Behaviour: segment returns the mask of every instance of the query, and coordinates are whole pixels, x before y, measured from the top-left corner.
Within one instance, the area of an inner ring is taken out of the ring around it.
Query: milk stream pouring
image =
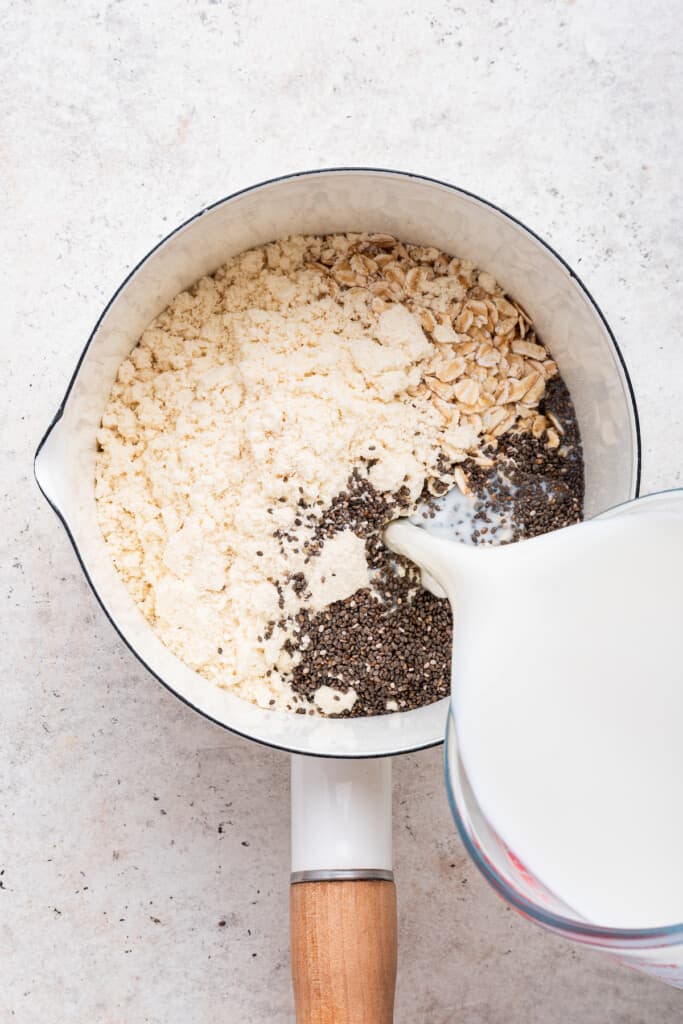
[[[452,701],[460,758],[480,810],[518,862],[585,923],[622,930],[664,928],[683,924],[683,490],[625,504],[604,517],[521,543],[497,548],[467,547],[431,537],[411,526],[390,526],[389,543],[422,565],[449,594],[456,620]],[[661,977],[683,986],[683,946],[664,955]]]

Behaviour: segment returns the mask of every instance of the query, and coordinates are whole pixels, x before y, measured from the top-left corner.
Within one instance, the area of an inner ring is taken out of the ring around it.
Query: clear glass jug
[[[554,933],[610,955],[624,965],[657,978],[674,987],[683,988],[683,923],[669,926],[640,929],[618,929],[594,925],[579,916],[544,885],[506,844],[486,818],[471,787],[460,753],[455,719],[451,708],[448,720],[445,747],[445,771],[448,796],[452,813],[458,829],[468,851],[480,871],[499,894],[521,914]],[[656,502],[673,495],[683,502],[683,491],[671,491],[649,496],[638,503]],[[616,510],[611,509],[598,518],[608,517]]]
[[[677,988],[683,988],[683,923],[667,927],[632,930],[621,930],[592,925],[580,918],[541,883],[502,841],[485,818],[470,787],[459,753],[454,718],[451,710],[448,721],[445,748],[445,767],[448,796],[452,814],[467,850],[482,874],[504,899],[524,916],[552,932],[608,954],[625,965],[659,979]]]

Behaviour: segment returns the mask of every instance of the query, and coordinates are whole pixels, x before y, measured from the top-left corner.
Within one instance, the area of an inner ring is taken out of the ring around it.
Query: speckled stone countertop
[[[229,735],[190,712],[151,679],[119,641],[88,589],[65,535],[33,485],[33,449],[55,410],[82,346],[103,305],[133,264],[176,223],[223,194],[270,176],[307,167],[361,164],[406,168],[455,182],[507,208],[549,240],[583,276],[615,330],[630,368],[642,416],[645,491],[680,484],[683,455],[681,308],[681,13],[672,3],[505,0],[487,3],[283,3],[234,0],[33,4],[5,0],[2,23],[3,308],[2,580],[4,598],[0,807],[0,1020],[22,1024],[202,1024],[209,1021],[282,1024],[293,1019],[288,960],[288,757]],[[399,1024],[667,1024],[681,1018],[683,995],[538,931],[500,903],[468,862],[448,815],[438,749],[400,759],[395,766],[395,851],[400,904]]]

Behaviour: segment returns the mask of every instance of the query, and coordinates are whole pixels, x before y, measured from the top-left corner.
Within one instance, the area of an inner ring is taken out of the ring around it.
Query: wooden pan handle
[[[394,882],[377,880],[303,881],[290,886],[291,959],[297,1024],[392,1024],[396,975],[397,947],[396,895]]]

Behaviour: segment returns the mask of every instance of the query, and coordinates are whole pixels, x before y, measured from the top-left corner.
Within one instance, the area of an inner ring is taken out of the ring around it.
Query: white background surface
[[[199,719],[152,681],[123,647],[87,590],[66,537],[32,483],[31,458],[101,307],[132,265],[180,220],[228,192],[273,175],[309,167],[360,164],[405,168],[450,180],[501,204],[547,238],[584,278],[617,334],[632,374],[642,417],[646,491],[680,483],[683,452],[680,261],[681,15],[672,1],[423,3],[241,2],[2,2],[2,12],[2,265],[2,553],[3,623],[0,758],[0,1020],[32,1024],[196,1024],[216,1020],[245,1023],[291,1021],[287,911],[288,835],[287,757],[242,741]],[[473,871],[451,826],[441,779],[441,750],[403,758],[396,764],[395,841],[400,904],[399,1024],[647,1024],[681,1019],[683,995],[546,936],[508,910]]]

